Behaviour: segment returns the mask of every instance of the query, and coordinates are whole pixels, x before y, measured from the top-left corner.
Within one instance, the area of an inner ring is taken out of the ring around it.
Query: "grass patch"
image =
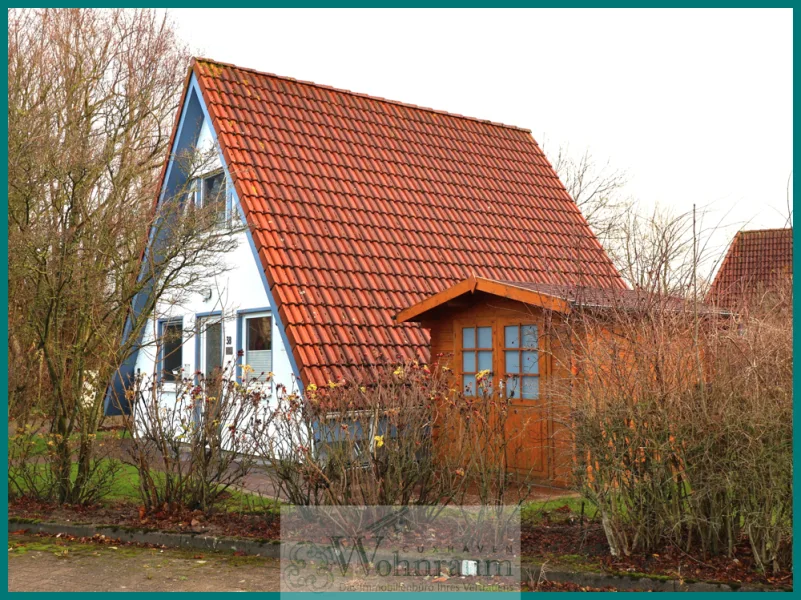
[[[106,505],[122,502],[140,504],[141,500],[139,493],[139,475],[136,467],[115,459],[108,458],[99,460],[101,469],[113,466],[118,470],[107,492],[101,500],[101,504]],[[217,507],[228,512],[275,513],[280,510],[280,503],[273,499],[229,488],[227,497]],[[41,477],[45,477],[46,464],[39,464],[32,466],[35,470],[41,472]],[[13,474],[9,473],[9,488],[17,489]],[[77,475],[77,464],[73,462],[71,476],[73,480]],[[19,480],[21,488],[26,488]],[[156,473],[154,477],[159,477],[160,473]]]
[[[30,456],[44,456],[47,454],[48,442],[51,438],[49,434],[41,433],[30,435],[22,433],[16,433],[10,437],[10,444],[26,442],[25,443],[30,444]],[[106,430],[100,431],[95,434],[97,441],[102,444],[111,441],[122,439],[125,435],[124,430]],[[70,437],[70,443],[80,443],[81,433],[73,433]]]
[[[88,555],[97,555],[99,551],[105,551],[112,552],[119,556],[133,556],[137,549],[133,547],[104,545],[74,541],[64,541],[53,538],[36,538],[38,539],[9,540],[8,549],[9,556],[25,554],[29,552],[45,552],[61,557]]]
[[[551,520],[560,520],[572,516],[576,516],[582,514],[582,502],[584,505],[584,516],[590,518],[594,516],[597,510],[595,504],[585,498],[579,497],[568,497],[528,502],[521,507],[521,522],[528,524],[536,524],[541,523],[547,513]],[[571,512],[554,512],[558,509],[562,509],[565,505],[569,508]]]
[[[523,556],[523,562],[527,564],[538,565],[546,565],[546,569],[555,570],[564,570],[574,572],[578,572],[599,573],[604,571],[599,562],[585,556],[574,554],[565,554],[543,553],[535,556]]]

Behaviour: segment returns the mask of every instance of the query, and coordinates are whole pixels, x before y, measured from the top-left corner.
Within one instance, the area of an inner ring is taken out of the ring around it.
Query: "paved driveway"
[[[9,591],[279,591],[279,560],[248,556],[239,557],[220,553],[202,553],[172,549],[161,550],[122,545],[118,546],[70,541],[49,537],[9,534]]]

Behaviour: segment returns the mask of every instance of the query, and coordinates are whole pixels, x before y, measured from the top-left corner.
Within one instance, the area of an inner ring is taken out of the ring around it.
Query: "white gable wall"
[[[223,332],[223,365],[226,369],[237,364],[239,350],[245,349],[244,316],[249,315],[268,315],[272,317],[272,365],[273,379],[271,404],[276,403],[276,387],[279,383],[291,390],[299,386],[293,358],[287,347],[286,338],[280,319],[274,309],[261,264],[257,259],[250,231],[236,233],[237,248],[221,257],[228,268],[221,276],[211,277],[202,287],[210,289],[210,298],[204,298],[202,294],[193,294],[178,305],[173,304],[167,299],[160,302],[145,329],[140,350],[136,358],[134,372],[148,378],[155,377],[162,368],[157,360],[157,347],[155,343],[160,331],[159,322],[182,320],[184,335],[181,361],[184,377],[191,379],[200,368],[200,337],[195,334],[198,318],[221,315]],[[229,211],[238,211],[241,226],[244,216],[230,178],[230,174],[219,155],[216,164],[210,166],[210,171],[222,166],[225,170],[229,194]],[[205,107],[202,107],[205,115],[196,145],[201,150],[215,146],[215,137]],[[175,383],[164,382],[162,402],[175,401]],[[203,104],[193,76],[187,96],[195,93]]]

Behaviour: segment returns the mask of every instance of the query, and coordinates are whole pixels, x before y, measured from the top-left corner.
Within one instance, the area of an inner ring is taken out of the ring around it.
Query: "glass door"
[[[203,377],[207,396],[219,398],[221,389],[223,365],[223,323],[219,317],[211,317],[200,320],[200,359],[199,370]]]

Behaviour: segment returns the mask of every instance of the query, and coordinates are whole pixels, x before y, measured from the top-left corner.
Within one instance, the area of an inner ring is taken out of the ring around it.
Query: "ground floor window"
[[[198,328],[200,352],[199,353],[200,362],[198,371],[208,380],[206,381],[219,379],[223,366],[223,323],[221,317],[209,317],[198,320]]]
[[[183,324],[182,320],[169,320],[161,323],[161,341],[160,364],[159,373],[163,382],[178,382],[182,379],[181,371],[183,360],[182,352],[183,346]]]
[[[248,375],[249,378],[254,378],[264,382],[273,369],[272,362],[272,317],[268,315],[254,315],[244,317],[243,329],[245,338],[244,343],[244,353],[243,360],[245,365],[249,365],[252,370]]]

